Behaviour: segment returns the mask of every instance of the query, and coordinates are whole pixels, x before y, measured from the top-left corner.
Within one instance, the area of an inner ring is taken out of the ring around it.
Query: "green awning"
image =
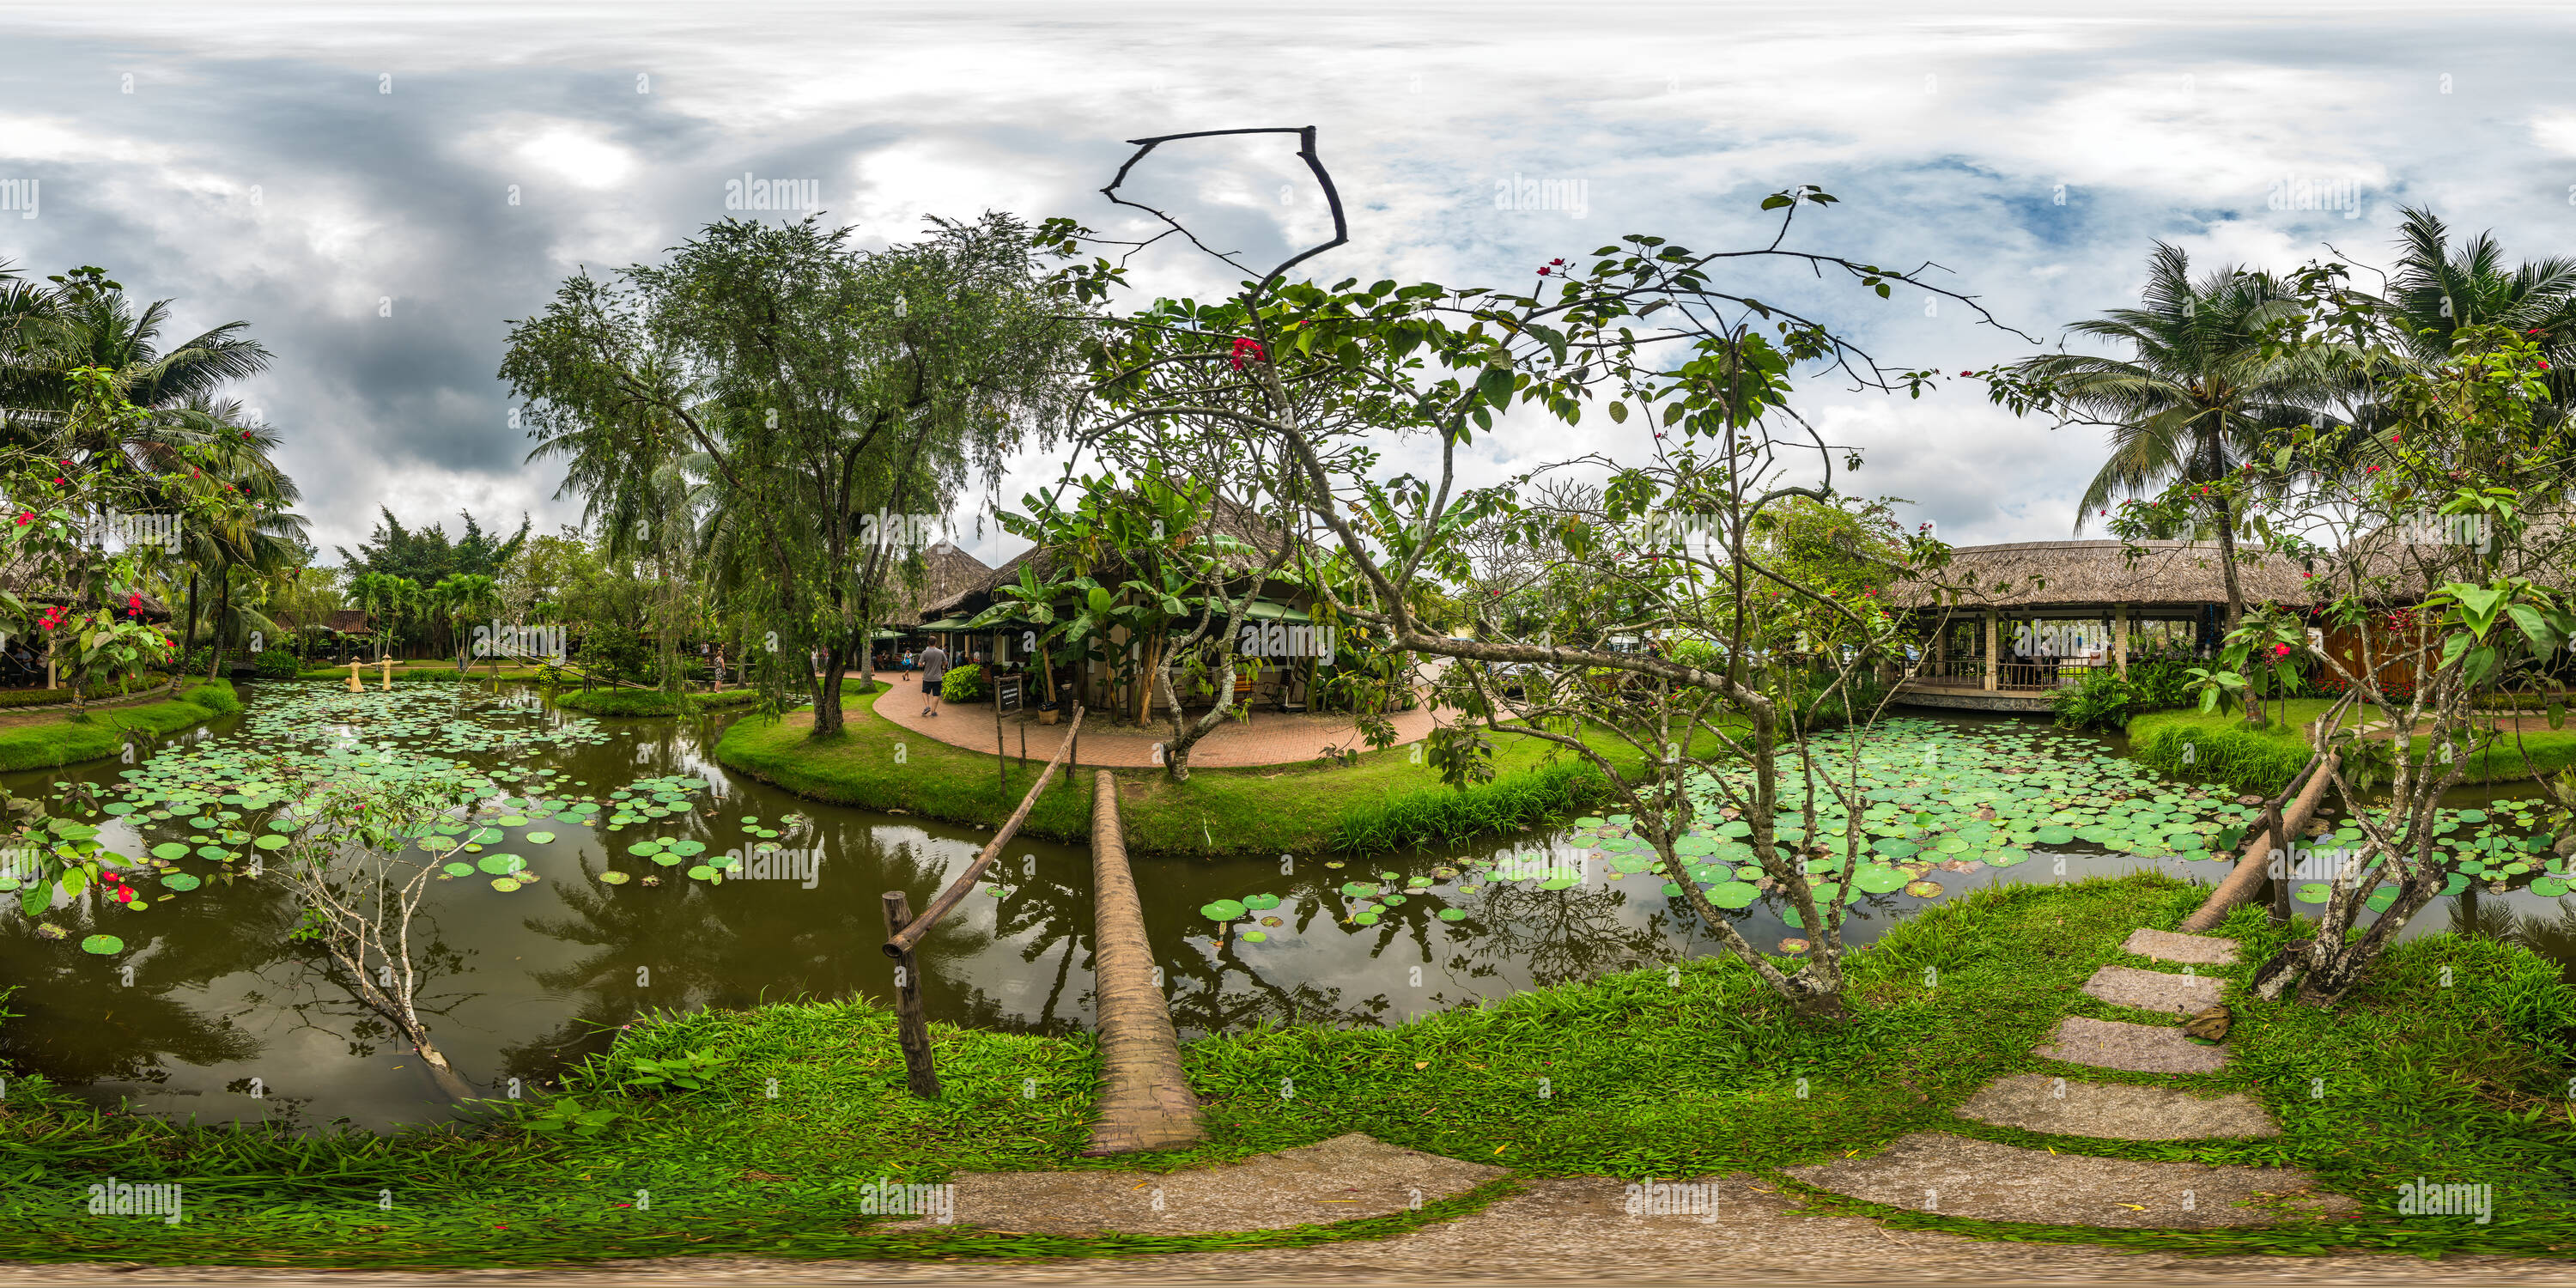
[[[1305,611],[1266,599],[1255,599],[1246,610],[1246,621],[1270,621],[1275,620],[1296,623],[1309,623],[1312,619]]]
[[[918,632],[953,632],[967,629],[971,619],[959,617],[952,617],[929,623],[913,628]]]
[[[880,641],[900,639],[905,637],[906,632],[890,629],[880,628],[873,633],[871,637],[872,641]]]

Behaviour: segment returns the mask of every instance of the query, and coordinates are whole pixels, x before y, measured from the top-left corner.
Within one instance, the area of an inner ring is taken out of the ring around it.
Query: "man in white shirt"
[[[937,717],[941,683],[948,665],[948,658],[944,650],[934,643],[923,651],[920,657],[923,690],[926,702],[922,715]]]

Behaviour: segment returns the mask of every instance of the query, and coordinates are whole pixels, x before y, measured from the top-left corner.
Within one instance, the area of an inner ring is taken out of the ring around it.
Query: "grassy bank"
[[[1150,853],[1315,853],[1345,846],[1367,851],[1520,830],[1573,814],[1591,802],[1597,778],[1562,761],[1547,765],[1547,747],[1526,739],[1497,738],[1495,781],[1460,792],[1445,787],[1409,746],[1362,754],[1357,765],[1195,769],[1187,782],[1171,784],[1158,769],[1121,770],[1121,815],[1130,848]],[[872,712],[880,692],[845,697],[845,734],[819,744],[810,738],[811,712],[791,713],[775,724],[747,716],[727,730],[715,752],[719,762],[813,799],[990,826],[1007,820],[1043,765],[1036,741],[1028,764],[950,746],[879,719]],[[1044,839],[1088,840],[1090,813],[1089,771],[1080,785],[1059,784],[1033,810],[1023,830]],[[1594,743],[1607,754],[1616,750],[1604,739]]]
[[[184,689],[178,698],[144,705],[95,709],[75,718],[68,712],[55,719],[0,730],[0,771],[52,767],[121,754],[130,731],[157,738],[242,709],[235,691],[229,681],[200,681]]]
[[[658,690],[600,688],[586,691],[575,689],[558,690],[554,700],[558,708],[594,715],[627,716],[667,716],[689,711],[726,708],[754,703],[760,698],[757,690],[739,689],[716,693],[668,695]]]
[[[0,1258],[296,1265],[471,1265],[663,1255],[1037,1258],[1315,1242],[1391,1231],[1492,1198],[1505,1187],[1402,1217],[1257,1235],[1069,1239],[978,1231],[887,1232],[857,1213],[857,1189],[873,1179],[936,1183],[964,1171],[1176,1165],[1228,1159],[1360,1131],[1413,1150],[1510,1166],[1520,1176],[1686,1177],[1744,1169],[1784,1184],[1778,1169],[1870,1151],[1910,1132],[1936,1129],[2063,1153],[2305,1167],[2365,1208],[2359,1217],[2272,1228],[2161,1232],[2025,1225],[1886,1211],[1894,1225],[2021,1241],[2079,1241],[2201,1255],[2373,1250],[2541,1255],[2576,1246],[2576,1218],[2564,1200],[2576,1143],[2564,1093],[2565,1031],[2576,1009],[2553,966],[2520,946],[2434,935],[2401,946],[2339,1012],[2238,1002],[2231,1068],[2203,1077],[2116,1074],[2030,1056],[2061,1015],[2121,1016],[2076,990],[2102,964],[2136,924],[2172,926],[2206,891],[2147,873],[2057,886],[2000,886],[1918,913],[1852,961],[1848,1023],[1818,1027],[1791,1020],[1740,963],[1712,958],[1548,989],[1383,1029],[1263,1028],[1189,1043],[1183,1062],[1210,1122],[1210,1140],[1186,1152],[1109,1162],[1081,1158],[1099,1070],[1091,1037],[1039,1038],[932,1026],[943,1099],[908,1096],[890,1014],[858,1001],[697,1012],[640,1023],[568,1081],[583,1103],[618,1115],[596,1139],[533,1137],[508,1121],[386,1138],[193,1129],[86,1109],[15,1077],[0,1128]],[[1993,1077],[2020,1072],[2248,1092],[2282,1121],[2279,1138],[2136,1143],[2042,1136],[1953,1117],[1951,1109]],[[107,1177],[185,1185],[186,1223],[79,1217],[86,1183]],[[2395,1219],[2396,1183],[2416,1177],[2494,1185],[2494,1221]],[[721,1067],[706,1091],[658,1096],[617,1090],[637,1060],[713,1051]],[[2247,908],[2224,928],[2258,950],[2221,974],[2240,984],[2280,933]]]
[[[2313,754],[2305,732],[2307,724],[2321,718],[2332,703],[2325,699],[2292,699],[2285,717],[2275,708],[2271,723],[2262,729],[2246,728],[2242,715],[2204,715],[2192,709],[2139,715],[2128,723],[2132,758],[2170,774],[2226,783],[2240,793],[2271,794],[2280,791]],[[2495,744],[2468,757],[2467,783],[2501,783],[2549,775],[2576,763],[2576,727],[2564,730],[2524,730],[2517,748],[2515,734],[2507,730]],[[2377,708],[2363,707],[2345,720],[2348,725],[2380,720]],[[2414,752],[2419,758],[2428,751],[2430,739],[2413,739]]]

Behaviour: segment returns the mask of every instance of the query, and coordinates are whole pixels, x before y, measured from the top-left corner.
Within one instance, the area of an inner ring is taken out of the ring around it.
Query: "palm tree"
[[[13,320],[16,339],[0,369],[0,419],[12,440],[25,444],[42,442],[87,465],[100,455],[121,454],[143,473],[161,473],[186,464],[180,449],[218,437],[222,430],[190,415],[191,406],[213,398],[225,384],[264,372],[271,356],[263,346],[241,334],[250,324],[230,321],[163,350],[162,331],[171,311],[167,299],[134,309],[120,287],[92,268],[63,277],[43,298],[0,299],[0,309]],[[119,441],[58,442],[54,436],[64,428],[77,395],[69,373],[85,366],[111,371],[118,389],[132,404],[156,413],[144,434]]]
[[[2285,346],[2267,354],[2262,342],[2267,327],[2294,309],[2285,287],[2269,275],[2230,266],[2193,281],[2186,251],[2159,241],[2151,255],[2143,306],[2072,324],[2075,334],[2117,341],[2131,350],[2126,359],[2059,353],[2028,359],[2016,368],[2023,376],[2048,383],[2071,418],[2108,427],[2111,452],[2083,495],[2074,526],[2080,534],[2090,516],[2117,500],[2154,495],[2176,480],[2215,481],[2234,473],[2270,430],[2330,420],[2312,409],[2336,388],[2329,356],[2304,346]],[[2217,537],[2228,601],[2226,629],[2233,631],[2246,610],[2234,549],[2241,515],[2222,494],[2214,503],[2206,527]]]
[[[450,624],[457,655],[459,675],[469,670],[468,625],[475,619],[489,616],[500,610],[499,584],[491,577],[479,574],[450,574],[428,590],[427,600]],[[494,653],[496,674],[498,649]]]
[[[391,637],[397,617],[411,607],[417,600],[417,587],[407,579],[389,573],[367,572],[353,578],[349,588],[350,598],[372,617],[378,638],[380,657],[389,649]]]
[[[2520,331],[2538,330],[2552,350],[2576,345],[2576,259],[2556,257],[2507,268],[2503,247],[2490,232],[2482,232],[2453,247],[2447,227],[2426,207],[2403,207],[2399,238],[2401,253],[2388,300],[2400,309],[2417,360],[2431,365],[2449,358],[2454,332],[2467,325],[2504,325]],[[2554,371],[2569,364],[2553,362]]]

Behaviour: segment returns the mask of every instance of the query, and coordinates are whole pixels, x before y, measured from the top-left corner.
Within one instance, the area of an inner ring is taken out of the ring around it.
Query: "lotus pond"
[[[921,906],[972,858],[984,838],[977,830],[807,802],[715,766],[706,751],[733,715],[605,720],[556,711],[533,691],[418,684],[356,694],[316,681],[254,688],[244,713],[118,760],[7,777],[9,789],[91,817],[108,848],[135,858],[114,883],[27,913],[0,899],[0,981],[20,986],[0,1027],[0,1059],[143,1112],[307,1126],[340,1118],[369,1126],[442,1117],[444,1102],[412,1053],[331,977],[282,884],[262,874],[310,783],[356,777],[453,781],[477,797],[475,811],[441,826],[441,848],[463,846],[439,876],[415,932],[423,1010],[449,1059],[482,1087],[538,1086],[649,1011],[892,992],[878,893],[902,888]],[[1263,861],[1135,857],[1149,932],[1186,1034],[1237,1028],[1264,1020],[1374,1025],[1575,978],[1713,951],[1714,946],[1620,815],[1512,843],[1352,860],[1299,854]],[[1913,909],[1995,881],[2045,882],[2150,867],[2213,881],[2206,853],[2231,842],[2253,810],[2133,766],[2112,743],[1996,716],[1897,720],[1857,752],[1868,804],[1856,818],[1820,802],[1784,820],[1783,842],[1832,845],[1860,827],[1869,858],[1845,878],[1834,858],[1813,861],[1849,909],[1845,938],[1864,945]],[[933,1019],[996,1029],[1057,1033],[1089,1023],[1091,904],[1086,851],[1015,842],[985,887],[935,932],[920,954]],[[2464,797],[2450,816],[2454,901],[2417,919],[2410,935],[2462,923],[2576,926],[2563,872],[2522,801]],[[1756,944],[1795,952],[1803,931],[1753,863],[1747,827],[1713,814],[1683,845],[1694,880]]]

